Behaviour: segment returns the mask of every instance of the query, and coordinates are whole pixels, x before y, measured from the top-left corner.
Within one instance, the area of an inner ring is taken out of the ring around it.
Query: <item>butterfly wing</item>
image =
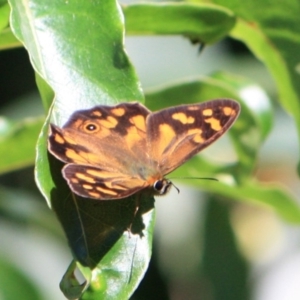
[[[112,170],[103,170],[89,165],[67,164],[63,169],[63,175],[73,192],[83,197],[105,200],[118,199],[127,197],[147,186],[146,182],[138,177],[122,174],[119,172],[115,172]]]
[[[48,149],[55,157],[67,164],[63,170],[63,174],[74,192],[84,197],[98,198],[98,194],[100,199],[111,199],[115,195],[114,199],[125,197],[143,188],[146,184],[139,171],[147,164],[149,158],[146,152],[146,117],[150,113],[145,107],[138,103],[125,103],[114,106],[99,106],[89,110],[78,111],[74,113],[66,124],[61,128],[51,124],[48,142]],[[93,176],[87,172],[98,171],[95,182],[89,182]],[[123,187],[119,186],[122,181]]]
[[[181,165],[187,160],[200,151],[212,143],[226,132],[236,119],[240,111],[240,107],[238,103],[232,100],[227,99],[210,101],[205,103],[179,106],[173,107],[156,112],[148,116],[147,121],[147,146],[152,159],[157,162],[161,173],[165,175],[169,173]]]

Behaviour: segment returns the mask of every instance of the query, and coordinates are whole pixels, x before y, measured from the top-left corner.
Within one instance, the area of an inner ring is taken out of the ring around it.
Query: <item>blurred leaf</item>
[[[10,8],[7,2],[8,1],[1,1],[0,4],[0,50],[8,49],[17,47],[21,46],[21,44],[16,38],[13,34],[8,26],[9,22]]]
[[[123,6],[123,11],[125,15],[126,29],[126,33],[132,35],[161,34],[184,35],[192,40],[197,40],[201,43],[207,44],[215,42],[221,39],[231,30],[235,23],[235,17],[231,11],[222,7],[211,4],[193,4],[170,2],[163,3],[142,3]]]
[[[0,2],[0,31],[8,26],[9,20],[10,7],[9,7],[8,3],[2,4]]]
[[[18,39],[17,41],[17,39],[10,29],[11,28],[6,28],[0,32],[0,50],[10,49],[12,48],[21,47],[22,45]]]
[[[209,295],[213,295],[213,299],[231,300],[250,299],[250,292],[248,282],[248,275],[249,269],[245,260],[242,256],[238,249],[234,234],[230,223],[229,210],[229,204],[222,202],[216,197],[211,196],[207,204],[205,224],[203,228],[201,227],[200,233],[204,231],[203,242],[203,253],[199,274],[203,281],[204,289],[203,299],[209,299]]]
[[[0,211],[2,218],[7,218],[8,221],[13,222],[22,226],[29,223],[39,229],[43,229],[44,233],[50,233],[57,238],[62,238],[62,229],[58,226],[58,222],[53,214],[44,203],[42,203],[36,199],[36,195],[28,192],[19,188],[17,189],[11,189],[0,186]]]
[[[50,107],[53,95],[51,89],[55,92],[55,101],[51,109],[52,113],[51,118],[55,124],[62,126],[71,114],[78,109],[90,108],[98,104],[112,104],[132,100],[144,100],[134,71],[123,48],[123,27],[120,9],[114,0],[86,2],[79,0],[68,2],[32,0],[25,2],[11,0],[12,12],[12,27],[14,32],[27,48],[35,69],[41,78],[37,77],[37,81],[42,94],[44,105]],[[48,117],[38,140],[36,166],[36,181],[43,194],[56,213],[65,231],[74,255],[82,264],[93,269],[93,276],[86,294],[90,297],[100,294],[106,299],[129,298],[144,274],[150,258],[153,226],[153,199],[143,199],[137,204],[135,199],[128,199],[120,201],[94,201],[80,198],[71,193],[61,174],[62,164],[47,154]],[[104,288],[98,286],[98,282],[107,282]],[[144,210],[142,207],[144,202],[151,203]],[[128,236],[129,228],[133,233]],[[144,216],[145,211],[151,211]]]
[[[10,171],[22,168],[34,164],[35,156],[35,147],[37,139],[43,123],[45,118],[40,117],[38,118],[26,119],[17,123],[14,123],[4,118],[0,118],[0,157],[6,157],[0,160],[0,174]]]
[[[252,179],[245,180],[239,185],[233,183],[229,176],[220,174],[219,181],[189,180],[188,184],[205,191],[238,201],[252,203],[262,205],[266,208],[273,209],[281,218],[290,223],[295,224],[300,224],[300,209],[296,197],[283,187],[276,184],[270,184],[258,182]],[[193,160],[195,166],[197,163]],[[191,164],[190,168],[192,168]]]
[[[0,6],[6,5],[8,1],[6,0],[0,0]]]
[[[29,280],[27,275],[22,272],[10,263],[8,259],[3,256],[0,260],[0,279],[1,277],[0,283],[1,299],[6,300],[13,300],[17,299],[30,300],[34,299],[35,300],[43,299],[37,287],[33,283],[33,282]]]

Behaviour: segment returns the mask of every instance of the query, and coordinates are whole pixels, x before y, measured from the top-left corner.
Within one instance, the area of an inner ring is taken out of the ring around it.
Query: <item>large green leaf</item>
[[[126,25],[126,33],[132,35],[156,34],[181,35],[188,37],[193,41],[198,41],[205,44],[215,42],[221,39],[231,30],[235,23],[235,16],[231,11],[220,6],[209,4],[191,4],[171,2],[167,2],[163,3],[138,3],[122,7],[125,15]]]
[[[79,0],[70,2],[52,1],[19,1],[11,0],[12,13],[11,24],[14,33],[24,44],[28,51],[35,70],[45,79],[55,92],[57,101],[53,110],[57,110],[55,118],[58,125],[62,125],[68,116],[75,110],[86,108],[98,104],[111,104],[122,101],[131,100],[142,100],[143,97],[135,73],[123,48],[123,33],[122,14],[115,1],[100,1],[84,2]],[[73,104],[70,108],[68,101]],[[68,112],[61,111],[65,108]]]
[[[104,299],[115,299],[120,295],[130,296],[143,276],[150,258],[153,224],[153,199],[140,199],[138,208],[135,199],[108,202],[87,200],[72,194],[61,175],[62,164],[47,154],[47,146],[48,124],[50,120],[61,127],[73,112],[79,109],[88,108],[101,104],[111,104],[132,100],[143,101],[143,95],[135,73],[123,48],[123,39],[124,27],[122,14],[117,2],[113,0],[75,1],[63,1],[33,0],[25,1],[11,0],[12,13],[11,26],[15,34],[24,44],[28,51],[35,70],[38,74],[37,79],[45,107],[49,107],[52,100],[52,89],[55,95],[55,101],[51,109],[52,115],[48,117],[39,138],[37,147],[36,178],[38,185],[48,202],[55,211],[65,231],[75,257],[82,264],[93,269],[92,281],[87,292],[90,295],[100,293],[95,287],[99,281],[106,282],[105,288],[100,287]],[[64,281],[64,292],[67,297],[73,297],[75,289],[79,298],[82,289],[65,288],[68,284]],[[118,277],[118,285],[109,284]],[[67,275],[64,280],[70,279]],[[130,228],[132,233],[128,234]]]

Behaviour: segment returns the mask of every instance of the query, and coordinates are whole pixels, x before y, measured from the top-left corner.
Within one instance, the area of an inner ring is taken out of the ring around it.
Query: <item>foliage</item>
[[[7,159],[0,161],[0,173],[4,174],[36,163],[35,176],[37,184],[48,204],[55,212],[62,225],[77,263],[72,262],[60,285],[67,298],[74,299],[80,296],[85,299],[125,299],[130,297],[144,276],[150,259],[155,215],[151,205],[146,209],[142,219],[146,227],[143,238],[138,235],[131,236],[116,220],[112,221],[115,228],[102,238],[101,234],[108,229],[103,224],[103,214],[117,215],[131,206],[130,201],[115,205],[97,204],[98,211],[95,210],[95,204],[78,198],[70,193],[60,174],[61,165],[47,155],[47,136],[49,120],[61,126],[74,111],[100,104],[113,104],[132,100],[144,102],[152,111],[174,105],[197,102],[215,98],[235,98],[241,103],[242,112],[237,122],[230,131],[231,141],[237,157],[236,162],[217,164],[200,155],[194,158],[174,172],[174,176],[214,177],[219,178],[219,182],[208,182],[192,181],[193,186],[227,199],[266,205],[274,210],[287,222],[300,224],[300,209],[291,193],[280,187],[259,182],[253,175],[260,149],[272,128],[272,105],[264,91],[250,80],[221,71],[208,76],[187,81],[183,80],[148,93],[144,95],[135,71],[124,49],[124,30],[129,35],[182,35],[196,43],[213,44],[227,36],[243,41],[256,57],[264,63],[276,82],[279,94],[279,103],[294,117],[298,131],[300,127],[299,82],[300,25],[298,18],[300,11],[298,2],[294,0],[273,3],[270,7],[268,0],[261,1],[259,7],[254,0],[243,2],[237,0],[213,1],[209,4],[199,0],[175,3],[171,2],[124,5],[120,6],[113,0],[101,0],[85,1],[9,0],[9,4],[2,0],[0,4],[0,49],[10,49],[23,46],[28,50],[47,117],[14,121],[2,118],[0,124],[0,154]],[[85,284],[80,284],[72,275],[77,266],[87,278]],[[207,220],[213,222],[214,209],[207,211]],[[209,261],[215,259],[205,253]],[[211,237],[208,229],[206,242]],[[109,237],[111,243],[104,242]]]

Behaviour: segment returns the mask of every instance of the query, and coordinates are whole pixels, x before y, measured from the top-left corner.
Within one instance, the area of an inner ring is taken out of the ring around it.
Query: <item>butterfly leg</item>
[[[137,193],[132,196],[134,199],[133,198],[135,208],[134,211],[132,221],[128,229],[129,232],[133,234],[137,234],[141,237],[143,237],[144,236],[143,231],[145,229],[145,225],[143,221],[143,215],[154,208],[154,198],[147,195],[145,195],[141,193]]]

